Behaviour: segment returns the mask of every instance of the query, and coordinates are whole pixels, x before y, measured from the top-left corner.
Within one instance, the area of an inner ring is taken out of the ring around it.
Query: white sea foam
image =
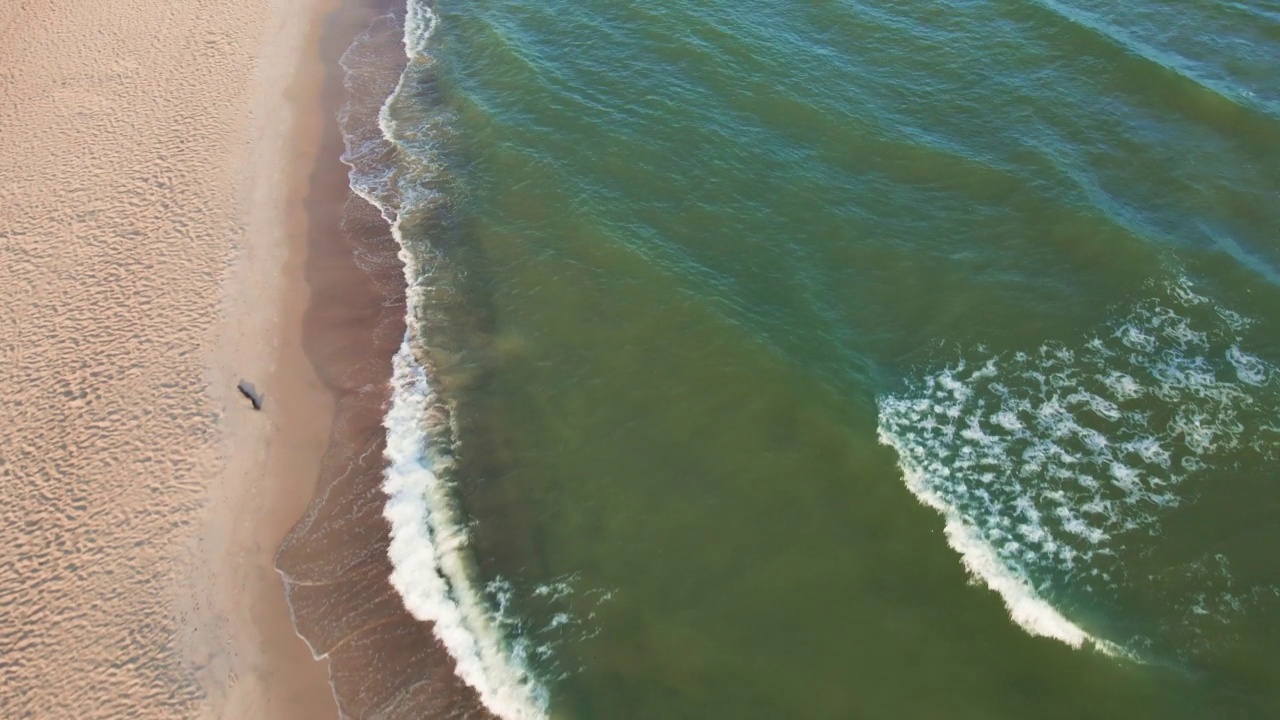
[[[1187,500],[1180,487],[1246,446],[1269,454],[1276,443],[1259,420],[1274,412],[1276,372],[1269,363],[1242,350],[1238,331],[1249,321],[1218,308],[1179,279],[1076,347],[1048,344],[1036,349],[983,359],[976,370],[962,361],[919,379],[900,395],[879,398],[879,439],[896,450],[908,489],[923,503],[943,515],[947,540],[971,574],[1001,595],[1013,621],[1032,634],[1055,638],[1076,648],[1091,644],[1114,655],[1121,647],[1093,635],[1055,607],[1059,600],[1109,592],[1126,579],[1125,559],[1158,539],[1162,518]]]
[[[455,659],[459,676],[476,690],[484,704],[500,717],[518,720],[546,717],[544,695],[526,671],[511,658],[492,610],[486,606],[471,572],[464,521],[456,509],[451,490],[443,478],[448,464],[434,455],[428,426],[436,401],[423,368],[415,358],[411,333],[393,360],[393,404],[386,417],[388,467],[382,487],[388,498],[383,513],[391,525],[390,557],[394,568],[390,580],[414,618],[432,623],[433,632]]]
[[[536,720],[548,717],[546,692],[524,666],[525,647],[505,637],[499,609],[489,607],[473,573],[464,518],[457,508],[448,477],[452,465],[446,449],[454,434],[447,424],[451,414],[435,393],[418,351],[422,346],[415,309],[422,305],[425,272],[403,241],[401,225],[410,214],[432,208],[435,199],[424,186],[432,171],[431,159],[407,150],[395,155],[408,169],[387,167],[384,160],[391,145],[405,150],[391,112],[411,73],[432,62],[426,48],[438,21],[431,9],[416,0],[409,0],[402,36],[409,65],[377,112],[378,133],[367,132],[373,117],[356,117],[361,108],[348,108],[341,118],[347,147],[342,159],[351,167],[351,189],[381,211],[400,247],[407,288],[406,335],[393,360],[392,403],[384,419],[388,465],[382,488],[387,497],[383,512],[390,525],[391,582],[414,618],[431,623],[434,634],[454,659],[458,676],[476,691],[483,705],[503,720]],[[359,57],[344,57],[352,92],[360,92]],[[383,17],[369,31],[387,31],[389,19]],[[402,172],[411,182],[398,183]]]
[[[1261,360],[1241,350],[1238,345],[1234,345],[1226,352],[1226,357],[1235,369],[1239,380],[1250,385],[1260,386],[1265,384],[1269,375],[1269,369]]]

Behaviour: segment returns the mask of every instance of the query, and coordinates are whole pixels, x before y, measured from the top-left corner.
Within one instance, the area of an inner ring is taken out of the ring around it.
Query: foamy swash
[[[410,77],[431,67],[427,44],[438,22],[431,9],[410,0],[402,31],[408,63],[390,95],[379,105],[375,122],[370,109],[353,102],[340,117],[346,148],[342,160],[350,166],[351,189],[380,210],[399,245],[407,286],[406,335],[393,360],[393,400],[384,420],[388,466],[382,486],[387,498],[383,513],[390,525],[391,582],[414,618],[432,624],[433,632],[454,659],[458,675],[477,692],[485,707],[506,720],[531,720],[547,717],[545,692],[511,653],[496,616],[483,599],[472,568],[464,519],[457,508],[449,481],[453,432],[448,405],[433,392],[430,376],[420,351],[423,346],[416,309],[421,306],[424,283],[430,280],[401,236],[401,222],[410,214],[432,210],[438,200],[425,187],[433,165],[422,149],[400,141],[392,112]],[[358,96],[368,67],[361,64],[361,52],[370,34],[397,30],[395,18],[385,17],[376,21],[342,58],[351,95]]]
[[[1093,636],[1057,609],[1058,600],[1092,598],[1104,606],[1132,588],[1162,582],[1157,578],[1130,572],[1127,563],[1157,543],[1163,519],[1195,492],[1178,492],[1183,484],[1204,479],[1208,470],[1248,456],[1261,463],[1276,454],[1277,437],[1266,420],[1275,409],[1277,369],[1241,348],[1239,334],[1248,321],[1194,293],[1179,279],[1075,347],[1050,343],[1034,350],[959,363],[921,379],[901,395],[879,399],[879,438],[898,452],[906,484],[919,501],[943,514],[948,542],[971,573],[1001,595],[1013,620],[1032,634],[1055,638],[1077,648],[1090,643],[1111,654],[1122,651],[1118,645]],[[1203,593],[1179,594],[1170,603],[1199,606]],[[1153,594],[1175,593],[1152,585]],[[1204,592],[1208,576],[1198,579]]]

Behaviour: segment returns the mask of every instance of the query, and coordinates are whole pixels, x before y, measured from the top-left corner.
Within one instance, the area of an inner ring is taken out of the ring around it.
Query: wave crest
[[[404,50],[409,61],[390,94],[377,106],[377,118],[365,117],[375,104],[353,102],[340,119],[347,148],[341,159],[350,167],[351,189],[381,212],[398,244],[406,285],[406,332],[393,361],[392,399],[384,420],[388,466],[381,487],[387,498],[382,512],[390,526],[391,583],[414,618],[431,624],[433,633],[455,661],[457,675],[477,692],[483,705],[504,720],[536,720],[547,717],[547,694],[509,648],[497,615],[486,603],[469,554],[466,519],[457,507],[449,479],[455,434],[450,407],[433,390],[429,363],[425,361],[418,312],[429,282],[428,271],[403,240],[402,222],[435,211],[442,199],[429,188],[436,167],[431,157],[422,154],[418,135],[432,130],[431,125],[413,130],[413,138],[401,138],[394,111],[405,88],[434,62],[426,49],[439,20],[428,5],[409,0],[402,29]],[[349,93],[357,98],[365,87],[377,86],[360,75],[368,69],[359,54],[362,43],[358,41],[343,59]],[[398,21],[389,15],[376,21],[368,33],[395,31]]]
[[[1211,470],[1250,456],[1260,464],[1275,456],[1277,446],[1264,421],[1278,405],[1275,367],[1242,349],[1237,326],[1181,280],[1076,346],[1049,343],[1033,351],[988,357],[976,364],[960,362],[917,380],[903,394],[879,398],[879,439],[897,451],[907,486],[916,497],[945,517],[947,538],[971,574],[1001,595],[1013,620],[1029,632],[1079,647],[1090,644],[1110,654],[1122,653],[1121,646],[1089,633],[1060,608],[1097,610],[1094,600],[1115,608],[1127,585],[1154,582],[1153,576],[1138,580],[1128,567],[1132,559],[1149,555],[1158,543],[1164,521],[1181,506],[1192,503]],[[1194,593],[1175,602],[1195,603]]]

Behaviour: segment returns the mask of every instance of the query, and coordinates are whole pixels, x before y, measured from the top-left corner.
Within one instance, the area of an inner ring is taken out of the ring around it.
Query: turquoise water
[[[1270,2],[868,1],[618,3],[595,0],[446,0],[409,7],[409,66],[382,119],[398,153],[371,177],[407,251],[414,323],[397,365],[398,402],[388,420],[394,580],[414,614],[435,621],[464,678],[502,716],[570,718],[1085,718],[1280,716],[1280,417],[1280,6]],[[449,422],[424,422],[428,397],[450,406]]]

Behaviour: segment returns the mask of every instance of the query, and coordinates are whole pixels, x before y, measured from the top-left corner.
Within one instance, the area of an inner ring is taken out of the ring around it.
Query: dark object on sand
[[[249,400],[255,410],[261,410],[263,400],[262,396],[255,388],[252,384],[245,380],[240,380],[237,387],[241,394]]]

